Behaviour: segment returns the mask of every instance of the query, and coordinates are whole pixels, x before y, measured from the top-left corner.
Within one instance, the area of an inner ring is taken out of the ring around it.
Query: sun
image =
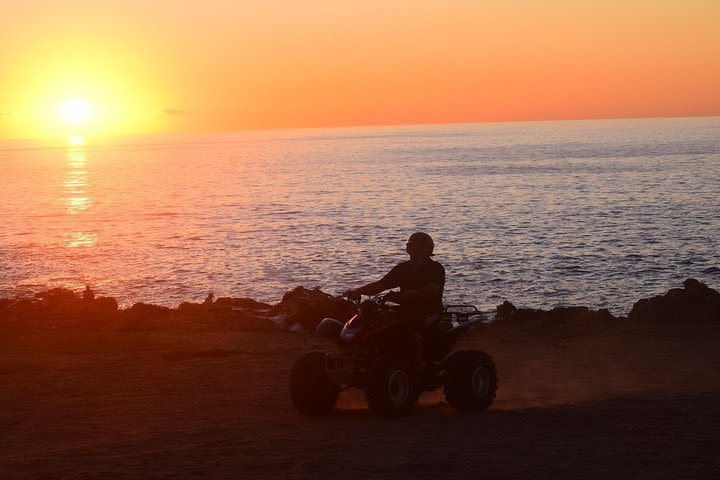
[[[90,105],[84,99],[78,98],[70,98],[63,101],[60,105],[58,111],[60,117],[64,123],[74,125],[83,123],[87,121],[90,115]]]

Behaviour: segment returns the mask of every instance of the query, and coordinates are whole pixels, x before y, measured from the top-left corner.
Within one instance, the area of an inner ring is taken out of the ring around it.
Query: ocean
[[[404,241],[413,231],[427,231],[435,238],[437,259],[446,267],[445,303],[472,303],[487,311],[506,300],[531,308],[578,305],[610,309],[615,315],[626,315],[636,299],[662,293],[692,276],[716,288],[720,286],[720,118],[701,118],[536,122],[282,130],[136,137],[58,148],[41,148],[28,143],[0,142],[0,222],[0,297],[27,295],[57,285],[79,290],[88,283],[97,293],[114,296],[123,307],[139,301],[175,306],[183,301],[202,301],[210,290],[218,296],[250,297],[275,304],[294,286],[318,287],[332,294],[378,279],[395,264],[406,259]]]

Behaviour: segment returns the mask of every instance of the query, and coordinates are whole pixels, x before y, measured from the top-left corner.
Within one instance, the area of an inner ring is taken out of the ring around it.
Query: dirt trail
[[[345,394],[335,415],[318,419],[301,418],[292,410],[285,390],[291,360],[306,350],[328,346],[321,340],[285,334],[236,332],[192,334],[160,332],[105,333],[45,331],[4,338],[0,343],[0,468],[3,478],[329,478],[366,478],[372,474],[388,478],[523,478],[610,478],[717,478],[720,466],[716,453],[720,448],[720,328],[705,328],[690,332],[631,332],[584,338],[507,339],[469,338],[464,346],[485,348],[498,363],[501,385],[494,408],[482,415],[458,415],[443,402],[440,391],[424,395],[415,415],[406,418],[377,420],[366,410],[362,395]]]

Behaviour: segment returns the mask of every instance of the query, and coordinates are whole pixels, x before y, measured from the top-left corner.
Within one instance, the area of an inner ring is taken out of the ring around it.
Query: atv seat
[[[448,305],[444,307],[443,312],[434,314],[426,318],[423,323],[423,330],[429,328],[438,331],[448,331],[462,326],[468,322],[472,324],[486,320],[485,315],[472,305]]]
[[[484,314],[475,307],[467,305],[447,305],[442,312],[431,315],[424,321],[420,333],[424,351],[424,359],[439,361],[448,354],[456,340],[458,334],[464,333],[478,323],[486,319]]]

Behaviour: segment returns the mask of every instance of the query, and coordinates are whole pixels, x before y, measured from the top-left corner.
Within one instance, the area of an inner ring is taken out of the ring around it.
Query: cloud
[[[175,116],[184,115],[186,111],[179,109],[171,108],[167,108],[162,110],[161,109],[161,113],[168,116]]]

